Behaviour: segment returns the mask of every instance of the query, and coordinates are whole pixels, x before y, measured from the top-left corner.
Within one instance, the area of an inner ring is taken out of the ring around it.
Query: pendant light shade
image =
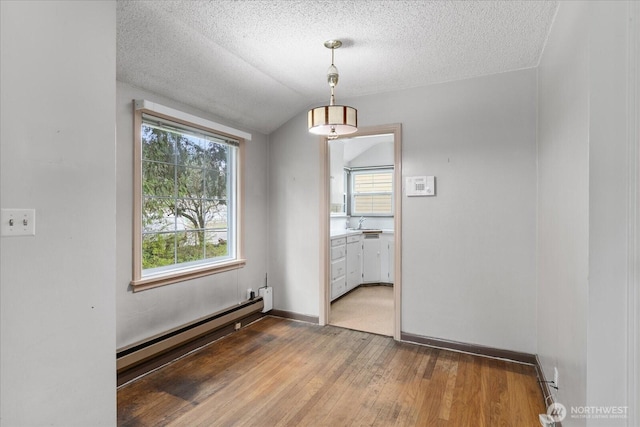
[[[325,47],[331,49],[332,55],[332,61],[327,73],[327,81],[330,87],[331,93],[329,105],[313,108],[308,111],[308,126],[309,132],[318,135],[327,136],[328,139],[334,139],[342,135],[350,134],[357,131],[357,110],[352,107],[340,105],[335,105],[334,89],[338,82],[339,76],[337,68],[334,64],[334,51],[342,45],[341,40],[329,40],[324,43]]]
[[[338,105],[330,105],[311,109],[308,113],[308,122],[309,132],[319,135],[336,136],[350,134],[357,131],[357,110],[353,107]]]

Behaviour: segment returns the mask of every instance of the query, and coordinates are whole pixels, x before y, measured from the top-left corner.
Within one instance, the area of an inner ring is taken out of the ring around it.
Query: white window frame
[[[134,101],[134,170],[133,233],[133,277],[131,285],[134,292],[206,276],[243,267],[246,263],[243,248],[243,187],[244,145],[246,136],[250,139],[250,135],[198,117],[145,101]],[[227,257],[175,264],[171,266],[143,270],[142,259],[143,226],[142,221],[143,192],[142,187],[142,139],[141,130],[143,122],[143,114],[162,121],[173,123],[181,127],[219,136],[237,142],[235,165],[235,172],[230,179],[235,191],[228,195],[234,206],[230,208],[229,231],[236,236],[227,238],[231,254]]]
[[[350,215],[355,216],[365,216],[394,217],[395,203],[393,195],[394,183],[394,168],[391,166],[386,166],[382,167],[352,168],[349,175],[350,211]],[[377,173],[390,173],[392,181],[391,183],[392,191],[386,192],[356,193],[354,188],[355,186],[355,178],[357,175],[368,174],[374,174]],[[389,195],[391,200],[391,211],[387,213],[360,212],[355,210],[356,205],[355,200],[356,196],[360,194],[373,195]]]

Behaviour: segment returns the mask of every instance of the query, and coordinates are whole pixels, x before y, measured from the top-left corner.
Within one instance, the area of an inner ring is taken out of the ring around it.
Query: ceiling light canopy
[[[331,92],[329,105],[313,108],[308,111],[308,124],[309,132],[319,135],[325,136],[329,139],[335,139],[340,136],[350,134],[357,131],[357,110],[352,107],[340,105],[335,105],[334,89],[338,82],[339,76],[338,70],[334,63],[334,53],[336,49],[342,46],[341,40],[329,40],[324,43],[326,48],[331,49],[331,64],[327,72],[327,79]]]

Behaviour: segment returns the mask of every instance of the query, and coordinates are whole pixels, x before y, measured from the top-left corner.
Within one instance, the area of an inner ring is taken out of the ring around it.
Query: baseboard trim
[[[551,383],[546,378],[539,359],[538,355],[535,356],[536,361],[535,366],[536,372],[540,386],[542,391],[545,404],[547,408],[551,405],[556,402],[549,385]],[[562,423],[558,421],[555,425],[557,427],[562,427]]]
[[[311,316],[283,310],[278,310],[274,309],[266,313],[269,315],[282,318],[295,320],[302,321],[310,323],[319,324],[319,316]]]
[[[478,345],[452,341],[406,333],[402,332],[401,337],[402,341],[410,342],[444,349],[464,352],[484,356],[509,360],[532,365],[537,365],[537,356],[533,354],[489,347]]]

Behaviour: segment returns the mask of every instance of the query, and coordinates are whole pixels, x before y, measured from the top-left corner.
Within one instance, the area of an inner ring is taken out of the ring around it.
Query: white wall
[[[586,371],[588,291],[588,223],[589,219],[588,170],[589,161],[588,146],[588,58],[586,10],[581,2],[563,3],[556,17],[539,69],[538,181],[538,353],[547,378],[553,380],[553,367],[557,366],[561,375],[559,401],[567,406],[584,404],[586,397]]]
[[[320,145],[319,138],[308,133],[306,125],[306,113],[296,116],[269,136],[269,247],[268,269],[269,273],[269,282],[274,288],[274,308],[317,317],[319,313],[319,232],[320,186],[319,182],[320,166]]]
[[[403,152],[403,175],[436,175],[438,182],[438,197],[403,199],[403,292],[402,332],[535,353],[535,208],[536,70],[525,70],[342,101],[359,109],[360,127],[402,122]],[[270,277],[283,289],[275,299],[276,308],[318,316],[319,226],[319,142],[308,134],[304,114],[299,114],[270,136],[270,218],[271,242],[277,241],[277,250],[272,251],[269,264]]]
[[[627,329],[628,221],[628,144],[627,135],[628,111],[627,97],[630,92],[627,75],[630,71],[627,64],[628,50],[628,21],[630,17],[627,2],[599,2],[589,3],[590,42],[589,145],[589,305],[587,369],[587,406],[631,406],[631,402],[627,402]],[[625,420],[616,421],[590,420],[587,425],[602,426],[627,425]]]
[[[1,173],[1,208],[36,208],[36,237],[1,238],[0,334],[0,413],[2,426],[111,426],[116,424],[115,377],[115,117],[115,83],[116,7],[114,1],[69,2],[17,2],[1,1],[0,5],[1,25],[0,139]]]
[[[132,237],[133,129],[133,99],[145,99],[229,126],[237,127],[219,118],[166,98],[121,82],[117,82],[117,201],[117,265],[115,282],[117,303],[117,344],[118,348],[236,304],[246,298],[246,288],[256,289],[264,284],[267,256],[268,183],[267,174],[267,139],[264,135],[244,129],[239,129],[252,134],[252,140],[245,142],[245,168],[246,172],[245,197],[245,253],[248,264],[243,268],[153,289],[132,293],[129,286],[132,276]]]
[[[375,145],[348,162],[347,166],[352,167],[385,166],[394,165],[394,145],[393,140],[389,142],[383,142]],[[357,140],[353,142],[357,144]]]
[[[627,399],[627,309],[628,166],[626,130],[628,122],[627,88],[628,19],[628,2],[562,2],[560,6],[539,68],[538,237],[538,350],[547,379],[553,379],[553,367],[558,366],[560,377],[557,399],[569,409],[573,406],[631,406]],[[586,425],[603,426],[626,425],[628,420],[567,418],[562,425]]]

